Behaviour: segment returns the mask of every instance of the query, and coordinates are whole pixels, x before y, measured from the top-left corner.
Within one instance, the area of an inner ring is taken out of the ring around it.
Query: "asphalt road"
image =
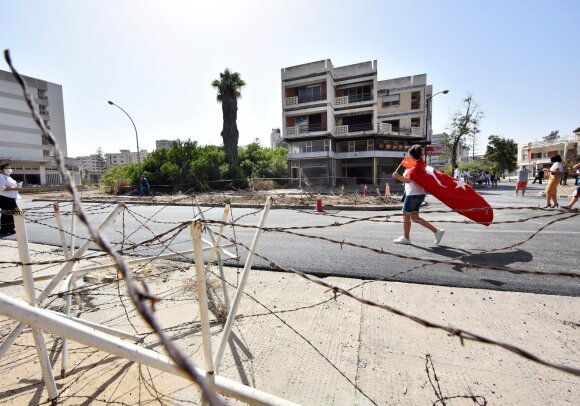
[[[323,228],[292,231],[337,241],[332,242],[272,231],[263,233],[257,251],[269,260],[255,259],[255,269],[270,268],[270,262],[320,276],[330,275],[374,279],[382,279],[413,283],[576,296],[580,296],[580,278],[545,275],[528,275],[515,272],[519,270],[538,272],[580,272],[578,249],[580,240],[580,216],[572,217],[570,212],[555,209],[542,211],[523,209],[528,206],[543,207],[545,200],[537,195],[543,186],[531,185],[525,198],[513,196],[513,184],[495,189],[486,189],[481,192],[494,208],[517,207],[513,209],[495,210],[495,223],[489,227],[465,223],[463,217],[453,213],[427,213],[446,208],[433,198],[428,196],[429,205],[422,209],[423,217],[446,229],[441,245],[435,246],[432,233],[418,225],[413,225],[411,235],[413,246],[393,245],[392,240],[402,234],[402,224],[392,222],[401,220],[398,211],[330,211],[324,214],[307,211],[272,209],[267,218],[266,227],[327,226]],[[118,217],[106,232],[110,240],[125,246],[146,240],[192,218],[194,213],[192,207],[177,206],[149,206],[131,205],[129,211]],[[27,228],[30,242],[61,245],[51,207],[39,208],[49,203],[23,200],[19,205],[27,210]],[[168,249],[157,246],[139,248],[138,255],[152,255],[173,250],[186,250],[192,247],[188,229],[167,241]],[[225,234],[246,245],[250,245],[255,232],[254,228],[228,227]],[[239,220],[239,225],[257,225],[261,214],[254,209],[242,209],[233,207],[232,214],[234,218],[247,215]],[[93,224],[99,224],[112,209],[111,205],[85,204]],[[220,220],[222,215],[221,208],[203,208],[207,219]],[[378,221],[362,221],[347,225],[338,225],[352,218],[360,219],[380,215]],[[511,272],[486,269],[475,269],[467,264],[501,267],[515,270]],[[424,259],[439,261],[455,260],[456,264],[432,264]],[[238,251],[243,265],[248,251],[239,246]],[[70,231],[70,216],[63,216],[64,228]],[[76,233],[80,236],[88,235],[83,227],[79,225]],[[562,219],[535,234],[540,228],[557,219]],[[530,218],[556,212],[555,216],[543,218]],[[516,223],[501,223],[512,220],[528,220]],[[62,208],[64,215],[70,210],[70,205]],[[364,248],[349,246],[350,242]],[[389,215],[391,222],[384,222]],[[560,205],[567,203],[563,198]]]

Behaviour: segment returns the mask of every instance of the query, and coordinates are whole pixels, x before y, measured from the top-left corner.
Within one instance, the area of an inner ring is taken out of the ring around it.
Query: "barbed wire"
[[[51,132],[47,129],[42,119],[35,110],[33,102],[24,80],[14,67],[12,63],[9,51],[5,50],[5,59],[18,83],[22,89],[26,103],[36,123],[42,132],[43,136],[53,148],[55,160],[70,192],[80,221],[87,227],[93,240],[106,252],[111,256],[124,276],[129,294],[134,305],[145,320],[156,332],[166,349],[169,356],[176,364],[184,372],[200,387],[204,397],[210,404],[220,405],[224,404],[207,385],[204,379],[197,373],[191,360],[166,336],[153,313],[153,309],[145,303],[156,299],[148,293],[147,285],[143,283],[143,289],[139,289],[133,281],[131,273],[127,265],[121,256],[113,250],[105,236],[97,229],[93,227],[83,211],[74,182],[69,172],[66,168],[63,154]]]

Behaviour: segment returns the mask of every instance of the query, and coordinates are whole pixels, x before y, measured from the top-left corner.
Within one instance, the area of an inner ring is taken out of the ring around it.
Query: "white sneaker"
[[[394,240],[393,239],[393,243],[398,244],[410,245],[411,244],[411,240],[406,238],[403,236],[402,236],[398,238]]]
[[[439,245],[440,242],[445,232],[446,231],[442,229],[438,229],[434,234],[435,240],[436,245]]]

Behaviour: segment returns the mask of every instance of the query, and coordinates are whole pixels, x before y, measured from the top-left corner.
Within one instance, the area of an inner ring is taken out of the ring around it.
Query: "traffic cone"
[[[366,196],[368,196],[368,189],[367,185],[364,185],[363,195]]]
[[[385,197],[387,198],[391,198],[391,194],[390,187],[389,183],[387,181],[385,188]]]
[[[323,207],[321,195],[319,190],[317,197],[316,202],[315,212],[324,212]]]

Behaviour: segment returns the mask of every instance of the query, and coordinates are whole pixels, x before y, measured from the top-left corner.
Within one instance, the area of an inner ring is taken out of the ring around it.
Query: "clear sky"
[[[122,112],[106,103],[110,99],[128,111],[138,127],[140,146],[153,151],[156,139],[192,138],[202,144],[221,144],[222,109],[215,99],[215,90],[209,85],[226,67],[239,72],[247,84],[239,101],[238,123],[241,146],[258,138],[267,147],[271,129],[282,126],[280,68],[330,58],[335,66],[378,60],[378,80],[425,73],[435,92],[449,88],[450,93],[433,98],[433,130],[440,133],[469,91],[484,109],[481,139],[496,134],[511,138],[521,143],[539,139],[554,129],[567,136],[580,125],[580,0],[393,1],[241,0],[232,1],[122,0],[0,0],[0,47],[10,49],[15,64],[22,73],[63,85],[69,156],[89,155],[100,146],[107,152],[136,148],[133,128]],[[9,70],[2,59],[0,69]]]

